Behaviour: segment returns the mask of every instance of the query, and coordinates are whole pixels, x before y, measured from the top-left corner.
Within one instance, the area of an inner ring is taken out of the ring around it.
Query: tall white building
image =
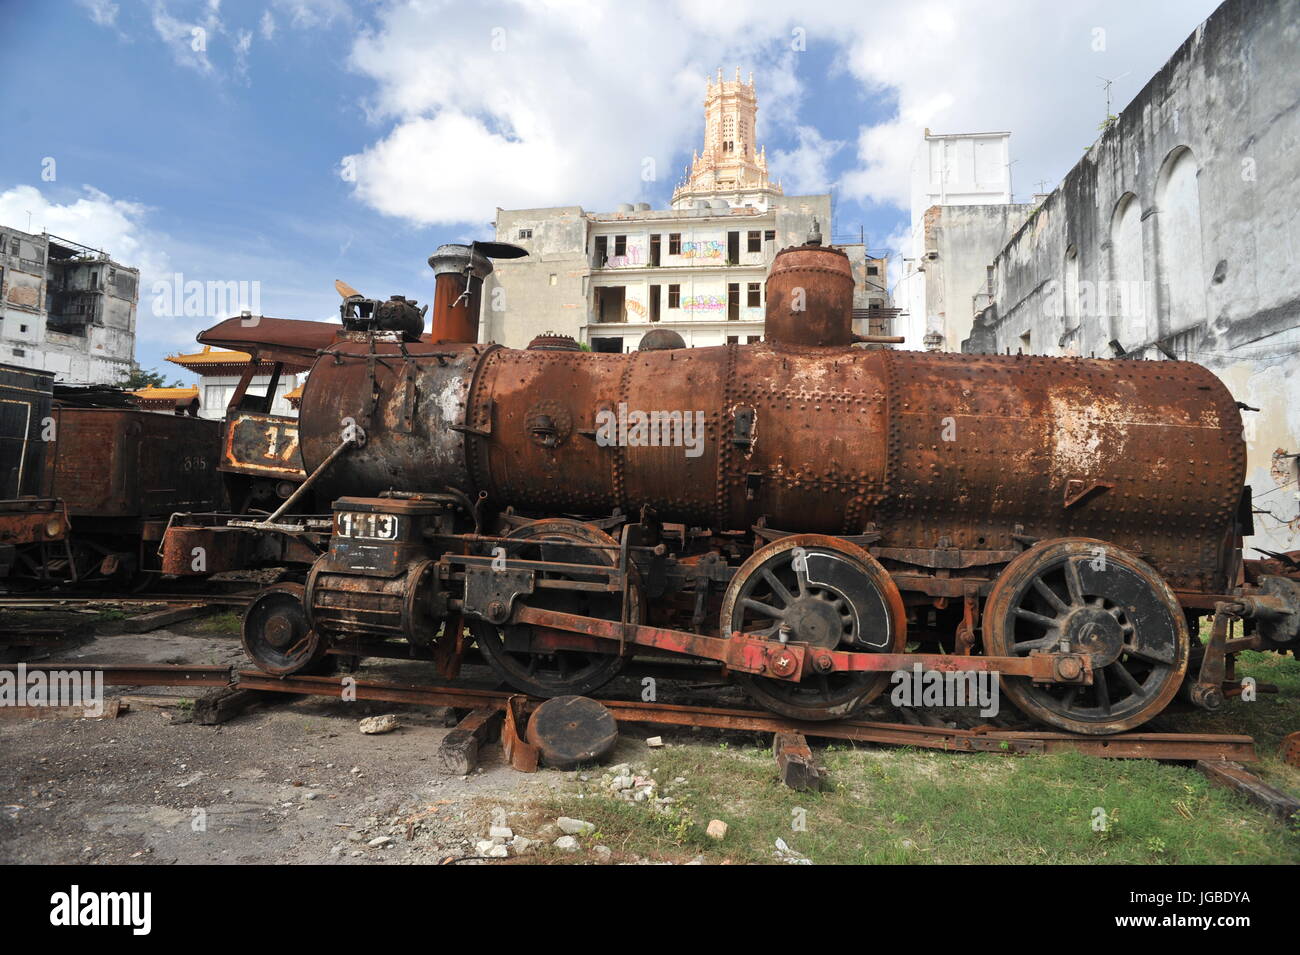
[[[673,196],[671,208],[655,210],[647,203],[626,203],[613,212],[590,213],[577,206],[524,210],[497,210],[496,239],[525,247],[526,258],[498,261],[485,289],[481,338],[521,348],[543,331],[568,334],[598,351],[633,351],[650,328],[667,327],[679,333],[689,347],[758,341],[763,334],[763,288],[770,263],[780,248],[805,242],[815,220],[825,236],[830,236],[830,195],[788,196],[769,178],[764,150],[755,143],[756,96],[753,79],[725,81],[720,73],[705,89],[705,141]]]
[[[906,336],[905,348],[958,351],[962,340],[969,335],[975,312],[988,298],[987,262],[1021,222],[1026,211],[1013,205],[1008,131],[934,135],[927,129],[913,157],[911,169],[911,237],[897,294],[905,314],[895,333]],[[964,210],[955,207],[988,207]]]

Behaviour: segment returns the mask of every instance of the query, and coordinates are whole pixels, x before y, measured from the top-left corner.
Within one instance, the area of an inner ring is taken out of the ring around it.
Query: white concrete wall
[[[1129,355],[1159,360],[1168,352],[1214,369],[1238,400],[1262,410],[1245,413],[1248,477],[1258,507],[1256,544],[1274,550],[1300,549],[1300,506],[1295,459],[1284,456],[1300,452],[1300,178],[1300,71],[1295,70],[1299,0],[1257,3],[1229,0],[1201,25],[1101,137],[997,258],[995,307],[976,323],[967,351],[1014,351],[1027,334],[1035,352],[1108,356],[1114,338]]]
[[[240,380],[238,375],[201,376],[199,382],[200,418],[219,420],[224,418],[228,404]],[[276,394],[270,414],[292,417],[297,417],[297,411],[283,396],[298,387],[300,376],[282,375],[277,385]],[[250,383],[248,391],[253,394],[264,395],[270,381],[270,375],[260,375],[254,377]]]

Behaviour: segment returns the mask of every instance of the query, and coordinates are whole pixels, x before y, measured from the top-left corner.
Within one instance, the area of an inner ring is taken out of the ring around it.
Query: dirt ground
[[[481,769],[467,777],[442,775],[435,753],[447,731],[426,709],[389,704],[288,697],[285,703],[254,707],[227,724],[207,727],[188,722],[186,707],[164,709],[135,705],[116,719],[0,719],[0,863],[429,863],[475,855],[475,843],[485,838],[494,810],[540,799],[567,785],[577,774],[552,771],[521,775],[503,764],[498,746],[486,746]],[[243,664],[237,636],[208,633],[193,623],[142,635],[104,636],[58,657],[84,663]],[[362,735],[357,726],[361,718],[386,713],[399,715],[401,728],[385,735]],[[364,668],[363,678],[421,680],[411,663]],[[200,689],[109,687],[108,696],[156,694],[192,698]]]
[[[547,770],[523,775],[504,765],[498,744],[483,747],[481,769],[466,777],[444,775],[436,753],[449,728],[428,708],[285,695],[282,701],[258,705],[219,727],[189,723],[190,701],[202,688],[110,687],[107,695],[166,697],[179,705],[156,707],[133,701],[118,719],[19,719],[0,708],[0,863],[435,864],[450,860],[474,864],[493,852],[492,862],[752,862],[777,861],[906,862],[966,847],[949,861],[1001,862],[1021,858],[1027,844],[1046,861],[1278,861],[1298,858],[1295,836],[1186,768],[1139,762],[942,754],[834,745],[818,749],[832,785],[819,795],[790,792],[777,780],[768,738],[759,735],[634,727],[624,733],[609,764],[578,773]],[[75,663],[180,663],[246,666],[233,615],[219,615],[140,635],[122,635],[120,618],[86,612],[23,619],[27,627],[61,627],[79,621],[87,640],[53,657]],[[1283,734],[1295,728],[1296,661],[1259,654],[1260,682],[1281,684],[1281,692],[1254,707],[1170,717],[1169,731],[1250,732],[1257,737],[1265,779],[1294,792],[1297,776],[1275,756]],[[357,677],[415,684],[433,679],[428,663],[368,660]],[[702,693],[715,705],[739,705],[738,692],[665,681],[663,700],[682,703]],[[1040,812],[1034,825],[997,828],[1003,787],[1020,786],[1018,812]],[[1097,805],[1122,807],[1121,835],[1100,843],[1087,815]],[[396,714],[401,727],[388,735],[362,735],[359,721],[380,714]],[[560,816],[585,820],[579,846],[560,849]],[[610,685],[610,695],[635,698],[641,689],[632,677]],[[724,843],[710,838],[705,827],[718,818],[732,827]],[[487,688],[495,684],[487,670],[467,668],[465,680]],[[791,811],[818,820],[807,832],[790,832]],[[648,734],[662,734],[667,748],[648,749]],[[999,786],[989,791],[983,773],[1001,773]],[[493,824],[513,831],[487,844]],[[636,782],[611,795],[620,778]]]

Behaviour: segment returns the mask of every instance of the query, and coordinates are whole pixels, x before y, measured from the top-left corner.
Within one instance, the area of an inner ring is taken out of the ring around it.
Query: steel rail
[[[808,722],[793,721],[765,711],[618,700],[600,700],[620,722],[766,733],[800,733],[808,737],[923,748],[954,752],[988,752],[1008,754],[1079,752],[1106,758],[1181,760],[1223,759],[1243,763],[1257,762],[1253,738],[1244,735],[1129,732],[1107,736],[1087,736],[1044,730],[1016,731],[948,728],[865,721]],[[345,691],[353,699],[473,710],[487,706],[504,711],[517,693],[464,687],[406,684],[358,680],[349,675],[276,677],[256,670],[238,670],[232,667],[182,664],[100,665],[72,662],[23,665],[26,673],[75,670],[103,672],[106,686],[224,686],[288,694],[342,697]],[[19,664],[3,664],[0,673],[17,673]],[[543,701],[528,700],[528,708]]]

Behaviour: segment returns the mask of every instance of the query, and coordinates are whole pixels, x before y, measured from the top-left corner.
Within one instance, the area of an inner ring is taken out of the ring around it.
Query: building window
[[[552,286],[556,286],[558,281],[558,275],[552,272],[549,276],[549,284]]]
[[[739,304],[740,298],[739,283],[729,283],[727,287],[727,320],[731,321],[735,321],[739,320]]]
[[[681,233],[671,233],[669,236],[669,255],[681,255]]]
[[[24,349],[20,348],[13,348],[11,353],[15,356],[20,357],[25,357],[26,354]]]
[[[531,239],[533,236],[533,231],[531,228],[525,229],[522,228],[518,230],[518,239]]]
[[[657,285],[649,285],[650,311],[650,319],[651,323],[660,321],[661,291],[661,286]]]
[[[876,276],[880,273],[878,267],[870,264],[867,268],[867,276]]]
[[[747,336],[746,341],[747,344],[753,344],[761,342],[761,335],[750,335],[752,336]]]
[[[776,237],[775,230],[766,230],[764,233],[764,241],[770,242],[774,242]]]
[[[627,253],[627,235],[615,235],[614,252],[615,257],[625,257]]]
[[[762,233],[758,230],[753,230],[747,232],[747,252],[753,253],[762,251]]]
[[[668,287],[668,308],[673,309],[680,308],[680,285],[671,283]]]
[[[727,345],[734,345],[739,343],[739,336],[727,336],[726,341]]]
[[[600,268],[604,267],[607,263],[608,257],[608,236],[601,235],[595,238],[595,267]]]
[[[649,264],[652,268],[660,266],[661,239],[661,234],[651,234],[649,248],[650,252],[649,259]]]
[[[755,282],[747,284],[747,307],[754,308],[761,307],[761,284]]]

